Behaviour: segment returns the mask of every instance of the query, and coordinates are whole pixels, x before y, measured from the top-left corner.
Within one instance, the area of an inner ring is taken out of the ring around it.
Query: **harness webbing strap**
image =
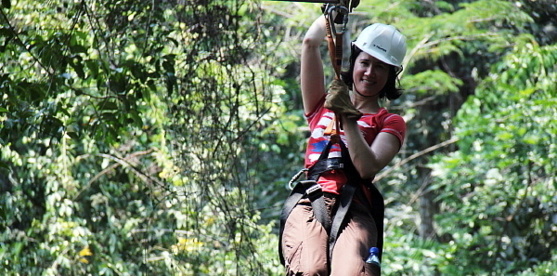
[[[294,208],[302,198],[307,197],[311,202],[312,208],[316,218],[327,231],[331,228],[331,222],[320,185],[314,180],[306,180],[298,182],[289,196],[284,203],[280,218],[279,251],[279,256],[282,264],[284,264],[284,258],[282,252],[282,235],[288,217]]]
[[[377,231],[377,246],[376,246],[379,250],[379,258],[381,261],[383,251],[384,231],[383,232],[384,226],[384,211],[385,207],[384,203],[384,199],[380,191],[373,185],[371,181],[366,186],[371,193],[370,200],[363,198],[363,194],[361,200],[369,205],[369,209],[372,216],[375,222]]]
[[[327,38],[328,46],[328,50],[335,74],[336,79],[340,79],[341,70],[341,66],[339,65],[339,61],[342,62],[342,42],[340,45],[337,40],[336,45],[332,34],[331,25],[330,21],[327,18],[326,23]],[[338,56],[338,51],[340,51],[340,59],[336,56]],[[337,49],[337,47],[340,47],[340,50]],[[338,35],[337,38],[338,40]]]
[[[306,197],[311,200],[314,211],[316,216],[322,225],[329,227],[331,223],[326,210],[322,191],[319,185],[313,180],[305,180],[299,182],[294,188],[290,195],[286,200],[284,204],[283,210],[281,214],[281,234],[284,229],[284,223],[290,214],[294,207],[302,198]]]
[[[281,214],[280,219],[279,246],[279,256],[282,264],[284,264],[284,257],[282,253],[282,236],[287,218],[297,204],[302,198],[306,197],[310,200],[314,214],[316,218],[328,232],[331,228],[331,217],[329,216],[321,188],[317,181],[319,177],[323,172],[338,169],[344,168],[344,165],[339,158],[333,159],[328,159],[328,154],[334,142],[332,138],[322,152],[318,160],[313,166],[308,169],[307,180],[299,181],[292,191],[289,197],[285,200]]]
[[[334,65],[338,68],[339,80],[340,78],[340,73],[342,68],[343,50],[343,44],[344,32],[342,33],[338,33],[336,34],[335,45],[335,50],[336,50],[335,55],[335,59],[334,63],[337,65]]]
[[[361,183],[359,175],[352,163],[348,150],[346,146],[339,137],[337,142],[341,148],[341,155],[345,160],[344,172],[348,179],[348,181],[342,188],[338,202],[338,206],[329,232],[329,258],[333,257],[332,256],[333,249],[341,229],[343,225],[354,196],[359,184]]]
[[[326,18],[326,30],[328,45],[328,50],[335,74],[336,79],[341,79],[341,73],[343,53],[343,39],[348,21],[348,15],[351,10],[350,3],[343,3],[334,5],[327,4],[323,6],[323,12]],[[335,23],[341,25],[342,29],[337,31]]]
[[[362,179],[351,161],[349,152],[345,144],[339,138],[338,143],[341,148],[341,154],[343,158],[344,167],[343,169],[348,179],[348,181],[342,188],[338,202],[338,206],[335,214],[333,220],[329,234],[329,258],[331,258],[334,247],[342,228],[345,224],[348,210],[355,199],[366,206],[375,222],[377,234],[377,246],[379,250],[379,259],[381,260],[383,248],[383,231],[384,209],[384,200],[378,189],[372,184],[372,180],[366,180]],[[371,196],[369,199],[364,194],[362,189],[369,189]]]
[[[346,216],[352,202],[353,198],[355,192],[357,187],[351,184],[347,184],[343,186],[341,195],[338,202],[338,207],[334,216],[329,235],[329,258],[332,258],[332,253],[342,226],[343,226]]]

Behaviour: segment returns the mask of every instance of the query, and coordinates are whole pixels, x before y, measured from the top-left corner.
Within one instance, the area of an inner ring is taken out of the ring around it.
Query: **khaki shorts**
[[[377,266],[365,263],[370,247],[377,245],[377,237],[375,221],[365,206],[357,201],[353,201],[345,219],[345,224],[341,230],[332,254],[330,266],[327,262],[328,256],[328,235],[326,231],[315,217],[312,209],[311,202],[307,199],[302,199],[294,208],[286,221],[282,239],[281,248],[285,259],[286,275],[322,275],[345,276],[357,275],[376,276],[380,275],[380,270]],[[325,194],[325,201],[329,210],[333,207],[337,197],[330,194]]]

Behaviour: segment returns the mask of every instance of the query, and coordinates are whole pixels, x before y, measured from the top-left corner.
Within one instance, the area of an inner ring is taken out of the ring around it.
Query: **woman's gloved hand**
[[[363,114],[355,108],[351,100],[349,95],[349,91],[347,86],[342,80],[334,79],[332,83],[330,84],[327,95],[325,100],[324,107],[331,110],[340,115],[344,115],[347,118],[356,120],[360,118]]]

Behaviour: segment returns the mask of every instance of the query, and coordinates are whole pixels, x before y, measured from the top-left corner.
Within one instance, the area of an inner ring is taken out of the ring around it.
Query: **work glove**
[[[355,108],[351,100],[349,95],[349,91],[347,86],[342,80],[334,79],[332,83],[330,84],[324,105],[325,108],[329,109],[339,115],[343,115],[350,119],[358,120],[363,114]]]

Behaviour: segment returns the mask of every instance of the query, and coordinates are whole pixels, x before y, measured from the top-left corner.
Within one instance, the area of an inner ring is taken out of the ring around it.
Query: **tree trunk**
[[[420,237],[424,239],[429,239],[436,238],[436,232],[434,226],[434,216],[436,212],[436,205],[434,201],[435,196],[434,192],[429,190],[430,180],[431,180],[430,173],[431,171],[428,169],[421,169],[420,172],[422,175],[422,185],[420,189],[421,193],[419,197],[419,213],[420,217],[418,229]]]

